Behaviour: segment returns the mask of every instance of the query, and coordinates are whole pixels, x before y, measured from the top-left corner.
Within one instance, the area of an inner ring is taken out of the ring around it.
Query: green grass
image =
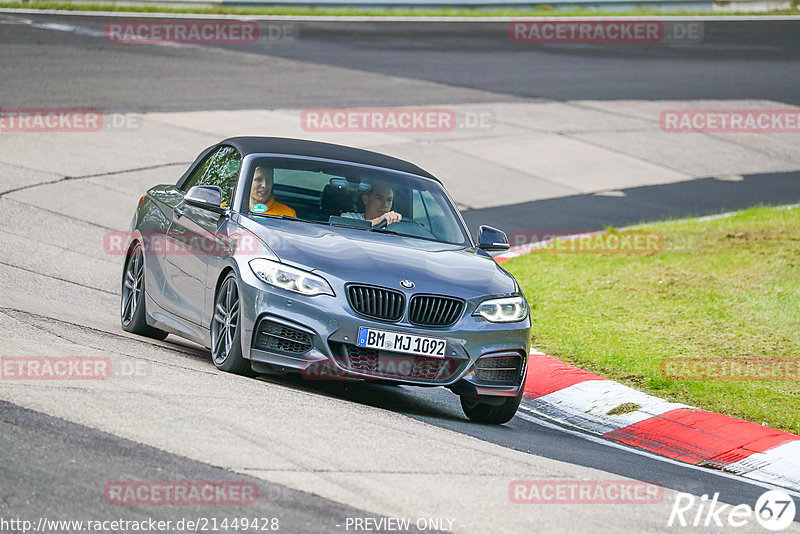
[[[646,225],[641,228],[663,232],[663,251],[646,255],[594,254],[529,254],[510,260],[503,265],[517,277],[531,305],[534,347],[550,355],[657,396],[800,434],[800,376],[793,376],[794,380],[675,380],[663,374],[660,366],[667,358],[785,358],[800,359],[800,208],[788,209],[761,207],[740,212],[733,216],[705,221],[690,219]]]
[[[531,8],[443,8],[435,9],[425,8],[363,9],[347,7],[298,7],[271,5],[244,7],[217,6],[208,8],[196,7],[171,7],[152,5],[139,5],[135,6],[107,4],[87,4],[67,2],[32,2],[0,2],[0,8],[14,8],[73,11],[96,11],[154,13],[212,14],[227,15],[284,15],[307,16],[397,16],[482,17],[517,17],[566,16],[582,17],[591,16],[654,16],[707,15],[722,16],[745,15],[800,15],[800,8],[757,13],[733,12],[729,13],[647,10],[641,9],[614,11],[583,9],[570,9],[560,10],[547,5],[532,6]]]

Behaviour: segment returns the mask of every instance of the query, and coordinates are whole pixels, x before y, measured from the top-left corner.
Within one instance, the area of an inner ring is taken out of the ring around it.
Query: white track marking
[[[741,476],[751,479],[773,483],[800,491],[800,440],[795,440],[783,444],[761,453],[756,453],[743,460],[729,465],[725,469],[735,472],[747,469],[747,473],[742,471]]]
[[[563,419],[569,424],[594,433],[603,434],[652,418],[674,409],[690,407],[681,403],[673,403],[644,393],[611,380],[588,380],[537,398],[524,401],[528,408],[543,415],[558,414],[558,419]],[[607,413],[626,403],[638,404],[640,408],[627,413],[611,415]]]

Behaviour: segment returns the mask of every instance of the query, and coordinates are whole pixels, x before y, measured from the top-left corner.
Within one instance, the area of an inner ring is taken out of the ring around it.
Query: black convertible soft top
[[[409,162],[379,153],[335,144],[290,138],[270,137],[232,137],[221,142],[216,146],[225,145],[230,145],[234,147],[244,156],[251,154],[268,153],[306,156],[350,162],[396,170],[438,180],[428,172]]]

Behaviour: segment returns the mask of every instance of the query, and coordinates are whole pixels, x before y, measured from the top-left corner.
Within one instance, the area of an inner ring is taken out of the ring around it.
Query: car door
[[[143,245],[147,254],[145,263],[147,286],[147,294],[159,308],[164,308],[164,290],[166,275],[166,250],[167,234],[173,218],[173,209],[183,201],[183,193],[179,186],[192,177],[198,177],[202,175],[210,159],[209,155],[214,151],[216,147],[210,147],[200,154],[175,185],[159,185],[149,189],[147,195],[154,205],[146,211],[138,222],[138,227],[142,234]]]
[[[207,289],[206,276],[209,264],[223,254],[229,243],[219,238],[219,229],[227,224],[227,217],[198,207],[192,206],[182,200],[174,208],[170,227],[167,234],[168,248],[166,255],[165,307],[172,313],[197,325],[202,325]],[[215,150],[193,176],[188,179],[180,189],[183,196],[195,185],[219,186],[222,191],[223,205],[230,205],[234,188],[241,168],[241,154],[233,147],[225,145]]]

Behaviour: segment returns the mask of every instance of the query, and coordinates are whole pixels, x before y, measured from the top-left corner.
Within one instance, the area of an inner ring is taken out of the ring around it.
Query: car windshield
[[[281,216],[307,222],[360,228],[366,231],[386,232],[404,236],[465,246],[469,244],[468,235],[452,203],[438,182],[404,173],[350,164],[335,163],[317,160],[280,157],[249,157],[244,176],[245,182],[240,206],[241,212],[254,219],[266,220],[266,216]],[[378,219],[390,217],[389,224]]]

